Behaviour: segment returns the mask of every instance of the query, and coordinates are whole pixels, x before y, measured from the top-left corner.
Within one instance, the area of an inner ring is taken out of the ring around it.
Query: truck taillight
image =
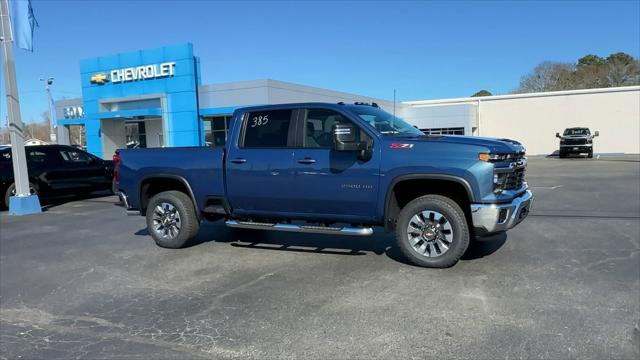
[[[120,156],[118,151],[115,151],[117,152],[113,155],[114,169],[113,175],[116,183],[120,182],[119,181],[119,168]]]

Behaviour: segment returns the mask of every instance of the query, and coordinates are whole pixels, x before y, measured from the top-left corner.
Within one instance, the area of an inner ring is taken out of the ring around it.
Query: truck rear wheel
[[[457,203],[449,198],[438,195],[427,195],[415,199],[407,204],[401,211],[398,218],[396,228],[396,241],[404,256],[412,263],[419,266],[437,268],[449,267],[457,263],[468,247],[470,239],[469,228],[463,211]]]
[[[199,223],[193,203],[187,195],[178,191],[166,191],[157,194],[150,199],[146,212],[146,216],[147,228],[157,245],[167,248],[181,248],[197,235],[199,230]]]

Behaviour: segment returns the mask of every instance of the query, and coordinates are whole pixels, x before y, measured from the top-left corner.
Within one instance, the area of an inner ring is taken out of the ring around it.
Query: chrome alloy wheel
[[[163,202],[155,207],[153,214],[153,229],[160,237],[172,239],[178,236],[182,225],[179,213],[176,207],[169,203]]]
[[[452,244],[454,236],[453,230],[451,224],[445,216],[439,212],[428,210],[424,210],[414,215],[409,222],[407,229],[407,236],[410,244],[415,252],[426,257],[437,257],[442,255],[448,251]]]

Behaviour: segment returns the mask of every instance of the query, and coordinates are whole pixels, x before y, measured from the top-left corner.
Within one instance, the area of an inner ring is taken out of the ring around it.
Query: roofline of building
[[[403,101],[402,104],[415,106],[426,105],[454,104],[459,103],[476,103],[482,101],[491,101],[512,99],[544,97],[588,94],[607,93],[634,91],[640,91],[640,86],[627,86],[623,87],[600,88],[592,89],[569,90],[563,91],[544,92],[520,94],[501,95],[476,97],[454,98],[447,99],[425,100]]]
[[[383,103],[389,105],[393,104],[393,100],[382,99],[369,96],[351,93],[295,83],[266,78],[267,79],[244,80],[222,83],[202,84],[197,86],[198,93],[237,90],[242,90],[260,88],[268,88],[268,87],[320,95],[324,96],[328,96],[327,91],[331,95],[337,98],[342,98],[348,101],[353,98],[359,98],[366,102],[370,102]],[[82,96],[77,98],[56,100],[55,104],[59,106],[70,105],[75,105],[77,102],[82,101]]]
[[[546,92],[473,97],[426,100],[402,101],[397,104],[402,105],[419,106],[474,103],[488,101],[492,101],[525,98],[547,97],[558,96],[621,92],[636,91],[640,91],[640,86],[627,86],[623,87],[600,88]],[[235,90],[262,87],[269,87],[280,88],[297,91],[305,90],[312,93],[316,92],[331,91],[337,96],[356,97],[360,97],[364,100],[389,104],[393,104],[392,100],[381,99],[372,97],[327,89],[271,79],[259,79],[255,80],[238,81],[223,83],[205,84],[198,86],[198,91],[206,92],[230,90]],[[67,105],[75,105],[76,102],[82,101],[82,97],[77,98],[56,100],[55,103],[60,106]]]
[[[393,104],[392,100],[383,99],[365,95],[361,95],[347,92],[290,82],[267,78],[265,79],[247,80],[222,83],[204,84],[198,86],[198,92],[209,92],[258,88],[269,87],[279,89],[295,91],[324,96],[329,96],[328,91],[334,97],[347,100],[354,98],[359,98],[366,102],[372,102],[389,104]]]

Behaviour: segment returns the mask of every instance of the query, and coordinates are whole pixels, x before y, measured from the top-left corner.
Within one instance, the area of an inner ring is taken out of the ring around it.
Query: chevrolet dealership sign
[[[113,83],[119,83],[162,78],[174,76],[176,62],[166,62],[164,63],[156,64],[125,68],[111,70],[109,74],[101,73],[97,73],[90,78],[91,83],[102,85],[109,81]]]

